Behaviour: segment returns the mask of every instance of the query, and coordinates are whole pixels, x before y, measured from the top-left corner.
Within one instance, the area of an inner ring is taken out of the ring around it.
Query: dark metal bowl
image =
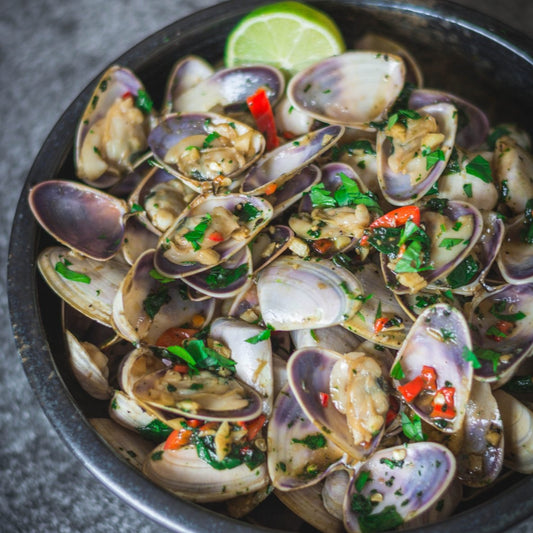
[[[60,302],[38,275],[34,264],[38,252],[52,241],[34,221],[27,202],[28,189],[44,178],[70,179],[74,176],[72,150],[75,128],[95,84],[95,79],[68,108],[50,133],[30,171],[17,208],[11,237],[8,276],[10,309],[14,335],[27,377],[51,423],[73,452],[89,470],[111,490],[141,512],[176,532],[231,531],[235,533],[286,529],[312,531],[285,512],[273,496],[253,512],[254,525],[231,519],[210,509],[180,500],[155,485],[117,456],[90,426],[86,419],[106,412],[106,403],[93,400],[77,384],[66,362],[66,349],[60,322]],[[357,37],[370,30],[386,34],[406,45],[421,64],[428,87],[442,88],[472,100],[488,112],[491,122],[514,121],[526,129],[532,126],[527,122],[533,115],[533,41],[479,13],[442,1],[339,0],[310,2],[330,14],[340,26],[349,48]],[[161,98],[166,77],[172,64],[184,54],[197,54],[213,62],[220,60],[226,35],[238,20],[254,7],[268,2],[231,0],[177,21],[138,44],[115,62],[135,70],[155,99]],[[454,516],[436,526],[422,528],[417,531],[501,531],[533,515],[533,477],[512,474],[489,492],[462,505]]]

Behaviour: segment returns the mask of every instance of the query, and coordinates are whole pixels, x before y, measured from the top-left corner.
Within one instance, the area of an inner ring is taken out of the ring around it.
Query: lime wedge
[[[293,1],[284,1],[257,8],[243,18],[231,32],[226,42],[225,53],[225,62],[227,67],[261,63],[272,65],[291,75],[320,60],[344,52],[346,47],[339,29],[333,20],[323,12],[301,3]]]

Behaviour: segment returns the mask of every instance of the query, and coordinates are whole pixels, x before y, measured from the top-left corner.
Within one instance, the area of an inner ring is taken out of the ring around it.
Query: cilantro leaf
[[[465,167],[467,174],[469,174],[479,178],[486,183],[492,183],[493,179],[490,164],[487,160],[480,155],[476,155]]]

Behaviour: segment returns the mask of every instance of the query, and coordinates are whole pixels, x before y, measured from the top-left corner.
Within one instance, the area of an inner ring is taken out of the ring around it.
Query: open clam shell
[[[471,394],[466,407],[466,413],[464,423],[464,440],[457,458],[457,476],[466,486],[475,487],[480,487],[488,485],[494,481],[500,473],[503,464],[504,450],[504,432],[501,415],[498,406],[488,383],[473,381]]]
[[[323,153],[334,145],[343,134],[345,128],[335,125],[329,125],[313,131],[276,148],[263,155],[248,171],[244,177],[241,186],[241,191],[247,194],[258,195],[263,194],[271,189],[279,187],[311,163]]]
[[[533,282],[533,245],[523,242],[521,235],[527,226],[524,214],[516,218],[507,228],[506,234],[501,245],[500,252],[496,258],[498,266],[503,277],[508,283],[515,284],[528,284]]]
[[[196,274],[212,267],[212,265],[194,261],[187,255],[182,254],[179,249],[169,251],[169,243],[190,217],[209,215],[215,208],[220,207],[225,209],[237,217],[240,210],[249,203],[255,211],[255,216],[246,220],[241,220],[240,226],[246,233],[245,238],[236,238],[231,236],[213,247],[220,257],[219,263],[229,259],[233,255],[246,246],[267,224],[271,218],[273,213],[271,204],[262,198],[249,196],[242,194],[226,194],[228,195],[199,197],[178,217],[174,223],[160,239],[154,262],[157,270],[166,276],[174,278]],[[183,255],[183,260],[179,259]]]
[[[284,491],[299,489],[318,483],[333,470],[345,462],[346,457],[343,451],[321,433],[314,424],[305,414],[287,384],[278,395],[274,407],[273,415],[268,427],[268,469],[270,477],[275,488]]]
[[[84,390],[94,398],[102,400],[109,399],[112,395],[112,389],[109,383],[109,376],[108,359],[106,355],[93,344],[86,342],[80,342],[69,330],[65,331],[69,353],[69,362],[74,374],[80,385]]]
[[[150,453],[144,464],[143,473],[154,482],[181,497],[194,502],[213,502],[226,500],[241,494],[257,491],[269,484],[265,462],[253,469],[248,468],[244,463],[232,469],[217,470],[206,462],[199,458],[195,447],[191,445],[182,447],[178,450],[164,450],[162,443]]]
[[[512,373],[523,360],[533,353],[533,283],[519,285],[506,285],[490,292],[484,292],[479,294],[473,299],[469,319],[472,332],[472,336],[479,362],[481,366],[474,371],[477,379],[490,382],[504,379]]]
[[[467,150],[472,150],[480,146],[485,140],[489,131],[489,123],[487,115],[480,109],[472,103],[456,95],[437,90],[425,89],[416,89],[411,92],[408,103],[409,108],[413,109],[417,109],[425,106],[442,102],[453,104],[457,109],[459,114],[456,141],[458,145]]]
[[[232,358],[236,363],[236,377],[254,388],[261,396],[263,400],[263,412],[268,415],[272,412],[273,394],[273,374],[272,351],[270,339],[252,343],[247,341],[263,333],[264,329],[258,326],[237,319],[219,317],[211,324],[210,333],[212,338],[221,342],[231,350]]]
[[[39,183],[30,190],[29,201],[33,214],[44,229],[60,242],[73,250],[93,259],[105,261],[115,255],[121,246],[124,234],[124,226],[123,219],[128,210],[126,203],[122,200],[93,188],[72,181],[50,180]]]
[[[267,65],[249,65],[218,70],[212,74],[186,90],[177,92],[174,87],[173,110],[180,113],[195,112],[206,112],[216,109],[222,109],[226,114],[234,110],[241,110],[246,104],[246,99],[251,96],[260,88],[264,88],[272,105],[278,101],[285,89],[285,82],[283,74],[277,68]],[[187,65],[182,64],[180,68],[182,70]]]
[[[197,112],[198,113],[176,113],[168,115],[150,132],[148,143],[155,157],[165,170],[178,178],[195,191],[200,192],[204,190],[230,186],[232,182],[260,157],[265,148],[265,140],[262,134],[243,123],[218,114]],[[192,154],[189,159],[188,152]]]
[[[418,442],[386,449],[378,451],[358,469],[344,500],[344,523],[348,532],[359,533],[368,529],[378,518],[387,519],[387,529],[395,528],[424,512],[440,499],[453,480],[456,468],[455,458],[449,450],[440,444],[429,442]],[[379,497],[371,496],[378,493]]]
[[[138,216],[130,216],[125,220],[124,237],[122,252],[124,258],[128,264],[133,265],[141,255],[148,250],[156,248],[161,233],[146,223]]]
[[[42,251],[38,258],[37,264],[42,275],[48,284],[58,296],[81,313],[90,318],[104,325],[112,327],[112,314],[113,300],[118,289],[128,270],[129,266],[117,257],[108,260],[104,262],[82,257],[61,246],[53,246]]]
[[[282,254],[287,248],[291,240],[294,236],[294,232],[287,226],[283,225],[270,225],[257,235],[250,244],[251,249],[254,272],[257,272],[266,266]]]
[[[177,61],[172,69],[167,81],[165,95],[163,110],[163,115],[178,111],[174,105],[180,96],[196,86],[206,79],[213,75],[214,69],[209,63],[199,56],[189,55]]]
[[[282,256],[271,263],[258,274],[257,289],[260,308],[263,321],[278,330],[289,331],[294,329],[317,328],[337,325],[350,318],[359,308],[362,302],[356,298],[362,293],[360,283],[351,273],[327,260],[316,262],[306,261],[296,256]]]
[[[133,384],[132,391],[135,398],[159,410],[187,417],[192,417],[203,420],[224,421],[247,421],[252,420],[261,414],[262,406],[262,399],[254,389],[233,377],[222,377],[208,371],[200,371],[196,374],[190,375],[185,375],[167,367],[143,376]]]
[[[413,322],[399,304],[394,295],[385,285],[378,267],[372,263],[365,263],[359,268],[356,275],[358,280],[362,287],[362,297],[363,303],[357,313],[342,323],[343,327],[375,343],[395,349],[399,348],[404,340],[407,333]],[[376,318],[386,317],[388,321],[383,329],[376,333],[375,326]]]
[[[367,51],[350,51],[343,54],[325,59],[305,69],[292,78],[287,88],[288,98],[296,108],[323,122],[367,130],[374,130],[369,122],[382,120],[402,90],[405,78],[405,65],[401,58],[393,54],[383,54]]]
[[[426,164],[424,172],[420,173],[413,181],[410,175],[393,172],[388,163],[388,158],[393,152],[393,145],[387,129],[378,132],[376,140],[378,180],[384,196],[387,201],[394,205],[406,205],[411,204],[424,196],[438,179],[446,167],[454,145],[457,126],[456,110],[455,106],[445,103],[439,103],[426,106],[415,111],[422,116],[431,116],[436,120],[438,131],[444,135],[444,139],[440,147],[442,158],[428,168]]]
[[[498,404],[503,424],[505,444],[504,451],[504,464],[511,469],[524,474],[533,474],[533,412],[529,409],[521,402],[509,394],[498,388],[494,393],[494,397]]]
[[[149,250],[138,258],[122,281],[113,302],[113,319],[117,332],[126,339],[135,344],[142,341],[151,344],[155,344],[160,335],[169,328],[183,326],[191,321],[194,315],[202,316],[205,324],[209,322],[214,311],[214,301],[210,300],[195,302],[183,297],[183,286],[181,282],[169,282],[157,274],[154,269],[154,250]]]
[[[406,385],[420,376],[424,366],[432,367],[437,375],[434,395],[428,390],[423,390],[408,402],[411,407],[424,421],[443,432],[452,433],[459,431],[463,422],[472,384],[473,372],[473,365],[468,359],[472,349],[469,327],[462,313],[456,309],[445,304],[436,304],[426,309],[416,320],[397,355],[392,367],[392,373],[396,387]],[[444,387],[453,389],[453,411],[448,415],[439,413],[433,404],[438,398],[439,393]]]
[[[437,212],[427,207],[421,209],[421,221],[430,240],[431,244],[429,255],[432,268],[418,273],[428,285],[435,282],[451,272],[467,257],[478,241],[481,236],[483,228],[483,218],[478,209],[468,203],[456,201],[448,201]],[[396,294],[403,294],[409,292],[416,292],[415,289],[399,284],[393,271],[388,267],[389,259],[385,254],[381,254],[381,265],[383,274],[387,283]]]
[[[341,358],[340,354],[320,348],[307,347],[296,351],[289,359],[287,369],[288,378],[292,393],[306,415],[323,435],[351,457],[357,460],[361,460],[371,454],[375,449],[383,433],[384,425],[366,445],[355,442],[347,422],[347,417],[336,408],[332,401],[324,402],[321,398],[321,394],[330,395],[330,381],[332,372],[335,365]]]
[[[120,127],[133,129],[123,137],[110,138],[107,142],[110,150],[101,146],[103,134],[97,126],[105,119],[113,105],[127,97],[135,98],[139,95],[139,91],[144,91],[144,86],[131,70],[120,66],[114,65],[103,74],[81,118],[77,129],[75,141],[75,163],[77,176],[86,183],[98,188],[104,188],[113,185],[133,169],[130,157],[135,158],[147,148],[146,139],[149,127],[149,116],[145,115],[141,123],[135,125],[128,119],[122,118]],[[121,156],[114,156],[114,152],[119,152]]]

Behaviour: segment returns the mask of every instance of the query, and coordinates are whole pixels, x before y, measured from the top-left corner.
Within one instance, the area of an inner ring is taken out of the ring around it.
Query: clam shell
[[[149,146],[160,165],[168,172],[178,178],[195,191],[200,192],[206,189],[218,188],[209,178],[200,179],[184,172],[176,164],[166,163],[165,158],[170,149],[181,142],[192,136],[208,136],[210,132],[209,126],[217,126],[231,123],[237,134],[241,136],[247,133],[252,132],[252,146],[254,150],[254,155],[246,160],[244,165],[223,177],[233,180],[257,160],[265,149],[265,139],[261,134],[243,123],[218,114],[197,112],[199,113],[176,113],[168,115],[150,132],[148,139]]]
[[[493,360],[489,353],[488,357],[477,356],[482,367],[475,369],[475,378],[484,381],[504,380],[515,371],[519,364],[533,352],[533,283],[521,285],[506,285],[490,292],[481,292],[473,299],[469,319],[471,327],[473,343],[479,350],[491,352],[497,359]],[[522,313],[522,318],[510,321],[514,326],[511,331],[499,336],[498,323],[508,317]]]
[[[292,340],[295,346],[296,350],[306,347],[319,347],[335,351],[342,354],[354,351],[361,344],[361,340],[355,335],[341,326],[332,326],[332,327],[313,329],[294,330],[290,332]]]
[[[503,277],[508,283],[515,284],[528,284],[533,282],[533,245],[522,242],[521,236],[521,232],[525,226],[525,218],[523,215],[518,217],[507,227],[507,231],[502,243],[500,251],[496,259],[498,266]]]
[[[494,393],[494,397],[498,404],[503,424],[505,444],[504,453],[504,464],[513,470],[525,474],[529,474],[533,473],[533,413],[525,405],[509,394],[498,388]]]
[[[53,246],[42,251],[38,258],[37,264],[41,273],[48,284],[60,298],[86,316],[104,325],[112,326],[112,312],[113,300],[120,285],[128,270],[128,265],[118,258],[113,258],[105,262],[97,261],[93,259],[80,257],[66,248],[58,246]],[[66,278],[56,270],[56,264],[68,262],[68,270],[87,276],[91,280],[87,283],[75,281]]]
[[[323,153],[334,145],[343,134],[345,128],[334,125],[330,125],[310,132],[266,153],[250,168],[244,177],[241,186],[241,192],[254,195],[259,195],[264,193],[275,186],[279,187],[311,163]]]
[[[472,363],[465,358],[466,349],[472,350],[469,326],[461,312],[445,304],[436,304],[426,309],[416,320],[397,355],[392,367],[393,373],[399,364],[405,377],[394,380],[395,386],[404,385],[420,375],[422,368],[426,365],[434,368],[437,376],[437,390],[445,386],[455,387],[454,402],[456,415],[453,419],[438,423],[430,416],[432,407],[418,395],[409,405],[418,415],[429,424],[444,432],[451,433],[458,432],[462,425],[472,384],[473,372]]]
[[[302,71],[292,78],[287,87],[287,95],[292,104],[298,109],[323,122],[373,131],[370,122],[382,120],[402,90],[405,77],[405,68],[403,60],[394,54],[382,54],[364,51],[351,51],[340,55],[328,58],[313,65]]]
[[[467,150],[472,150],[480,146],[485,140],[489,131],[489,121],[487,115],[479,108],[467,100],[453,94],[438,90],[424,89],[416,89],[411,92],[408,103],[408,107],[412,109],[417,109],[425,106],[442,102],[453,104],[457,108],[459,115],[456,139],[457,144]]]
[[[457,476],[466,486],[475,487],[480,487],[488,485],[494,481],[500,473],[503,465],[504,449],[504,440],[502,420],[498,406],[488,383],[473,381],[471,394],[467,404],[464,425],[464,440],[457,458]]]
[[[328,327],[339,324],[350,317],[359,309],[361,302],[355,298],[362,293],[358,280],[347,270],[337,267],[327,259],[316,262],[307,261],[295,256],[282,256],[271,263],[258,274],[257,289],[260,308],[263,321],[277,330],[289,331],[295,329]]]
[[[266,65],[250,65],[223,69],[219,70],[187,89],[175,94],[173,101],[173,110],[180,113],[195,112],[205,112],[221,108],[226,112],[234,110],[241,110],[246,104],[246,99],[251,96],[260,88],[264,88],[273,106],[284,92],[285,82],[283,74],[274,67]]]
[[[95,180],[90,180],[85,177],[79,165],[83,142],[97,121],[105,117],[109,109],[114,102],[128,93],[135,97],[144,87],[142,83],[131,70],[121,66],[113,65],[101,77],[79,122],[75,139],[75,164],[77,168],[77,176],[88,184],[98,188],[106,188],[118,182],[126,174],[115,170],[107,170]],[[144,127],[148,130],[148,121],[146,117]]]
[[[449,160],[454,145],[457,126],[456,109],[453,105],[445,103],[438,103],[415,110],[422,115],[432,115],[437,121],[438,131],[444,134],[444,140],[440,148],[444,154],[444,160],[439,160],[423,175],[413,184],[409,175],[393,172],[388,165],[387,161],[392,149],[392,144],[386,130],[378,132],[376,144],[378,180],[385,199],[392,204],[400,206],[412,204],[426,194],[443,172]]]
[[[396,349],[400,347],[405,338],[407,332],[412,325],[412,321],[395,299],[394,295],[385,285],[378,267],[371,263],[362,264],[356,275],[358,280],[362,287],[362,298],[365,300],[356,314],[342,323],[343,327],[364,338],[381,345]],[[374,329],[375,320],[378,313],[378,308],[381,308],[381,316],[399,319],[399,328],[385,328],[381,331],[376,333]]]
[[[209,77],[214,73],[213,67],[206,61],[202,58],[194,55],[188,55],[176,62],[168,78],[165,93],[163,115],[178,111],[174,105],[180,96],[196,86]]]
[[[346,415],[337,410],[331,400],[326,407],[322,404],[320,393],[330,394],[330,375],[335,364],[341,358],[338,353],[320,348],[307,347],[294,352],[288,362],[287,370],[288,378],[292,393],[306,415],[324,436],[352,458],[360,460],[372,453],[377,445],[383,432],[383,428],[373,439],[370,445],[366,447],[355,443],[347,423]]]
[[[273,395],[273,374],[272,351],[270,339],[252,344],[246,340],[256,336],[265,330],[257,325],[249,324],[239,319],[219,317],[211,323],[210,336],[214,339],[220,341],[231,350],[232,358],[236,363],[236,377],[252,387],[263,397],[263,413],[269,416],[272,411]]]
[[[29,197],[29,203],[33,214],[42,227],[56,239],[73,250],[93,259],[104,261],[114,256],[121,247],[124,234],[123,218],[128,209],[125,202],[110,195],[90,187],[72,181],[50,180],[39,183],[30,190]]]
[[[173,262],[166,257],[165,252],[168,246],[168,241],[189,216],[204,215],[210,213],[215,207],[220,206],[233,213],[238,205],[250,203],[261,213],[257,217],[241,224],[246,227],[248,234],[246,239],[238,240],[231,237],[213,247],[220,255],[220,262],[227,260],[233,255],[246,246],[267,224],[272,216],[272,207],[269,202],[262,198],[249,196],[242,194],[226,194],[228,195],[199,197],[178,217],[174,223],[160,239],[154,262],[156,269],[166,276],[174,278],[182,276],[189,276],[209,269],[212,265],[207,265],[197,262],[193,263],[189,261],[178,263]]]
[[[296,400],[287,384],[277,396],[272,417],[268,429],[268,457],[267,461],[269,474],[275,488],[282,491],[287,491],[303,488],[318,483],[333,470],[343,463],[346,459],[345,453],[328,439],[322,435],[312,421],[308,419]],[[312,446],[306,444],[306,438]]]
[[[244,463],[232,469],[219,470],[215,469],[198,457],[196,450],[193,446],[186,446],[176,450],[163,450],[163,445],[159,445],[147,458],[144,464],[143,473],[154,482],[177,495],[185,499],[196,502],[213,502],[226,500],[242,494],[256,491],[265,487],[269,483],[265,463],[251,470]]]
[[[414,518],[428,509],[441,498],[453,480],[456,468],[455,458],[449,450],[440,444],[429,442],[418,442],[377,451],[369,460],[360,466],[344,500],[344,523],[348,532],[358,533],[367,530],[365,525],[371,523],[372,517],[393,506],[397,514],[398,522],[395,526]],[[362,500],[368,501],[376,492],[383,497],[372,506],[370,513],[362,513],[352,509]],[[359,481],[366,471],[369,475],[368,479],[361,488]]]
[[[251,241],[251,249],[254,272],[258,272],[282,254],[287,248],[291,240],[294,236],[294,232],[287,226],[283,225],[269,225]]]

